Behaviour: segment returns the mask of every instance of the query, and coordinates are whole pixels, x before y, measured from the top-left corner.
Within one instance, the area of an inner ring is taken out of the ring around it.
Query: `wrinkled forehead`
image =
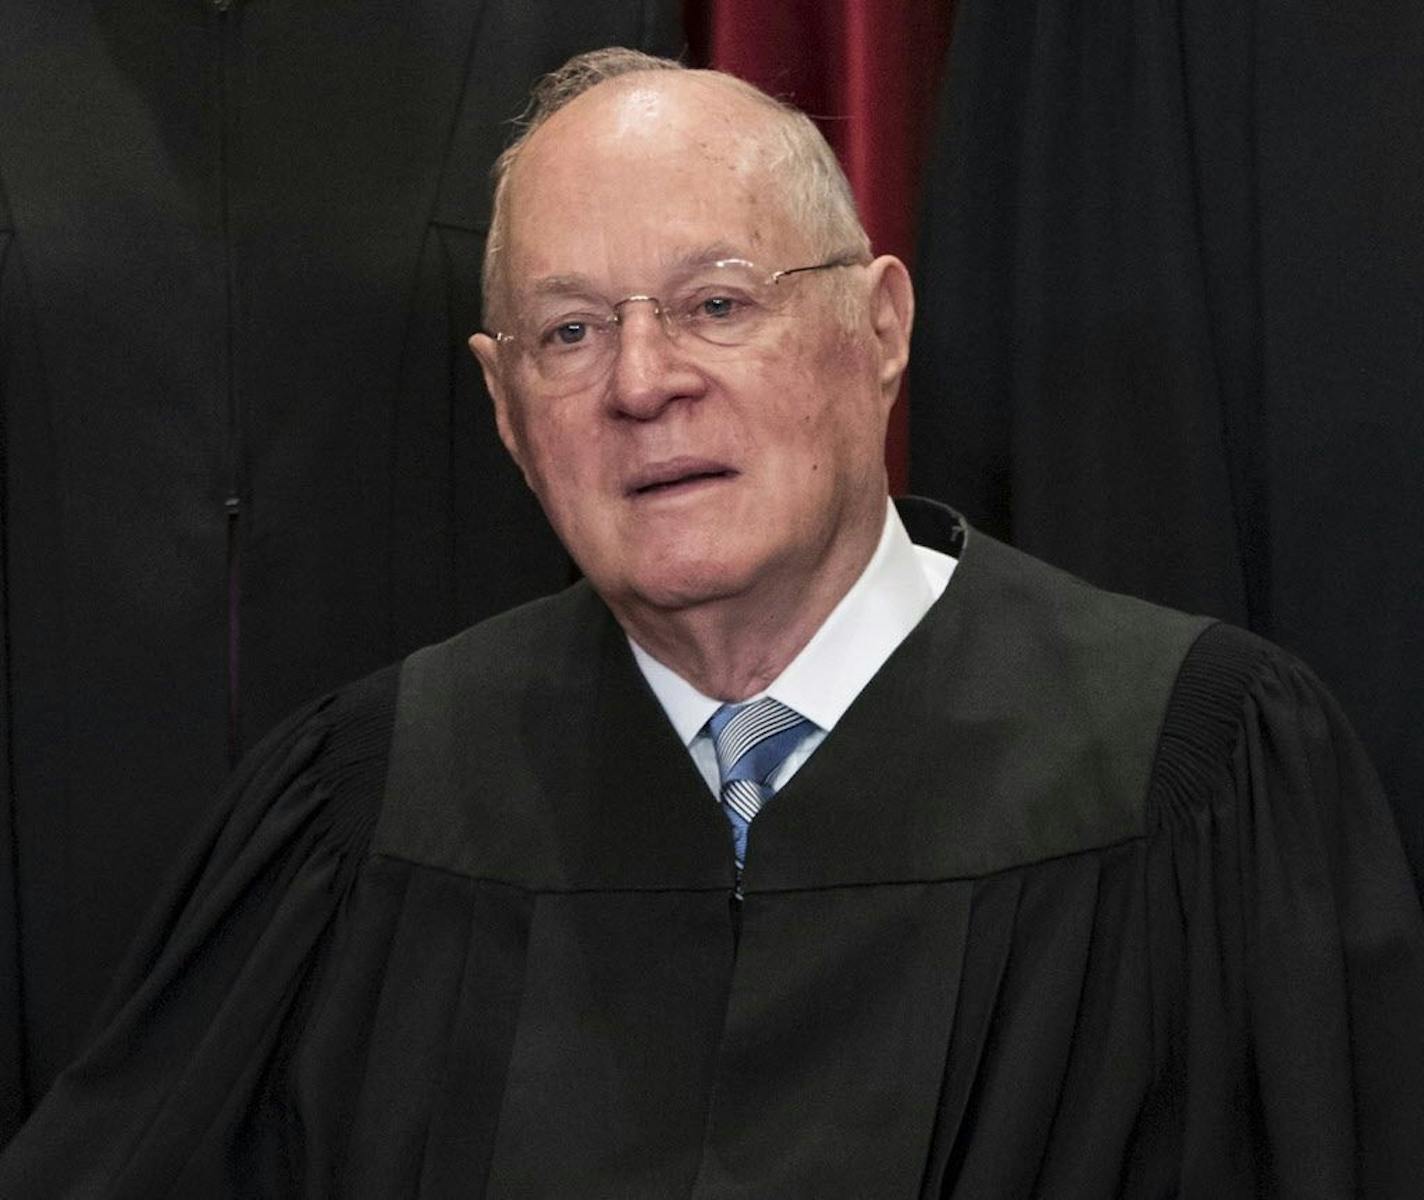
[[[659,71],[606,82],[568,104],[532,135],[511,171],[505,202],[509,205],[507,259],[513,287],[553,274],[630,270],[667,272],[716,246],[717,257],[739,257],[761,262],[796,251],[807,240],[784,203],[785,184],[777,170],[781,144],[772,112],[710,79]]]

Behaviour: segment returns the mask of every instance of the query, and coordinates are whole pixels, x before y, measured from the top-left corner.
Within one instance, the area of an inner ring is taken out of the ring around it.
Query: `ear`
[[[893,404],[899,389],[899,384],[908,363],[910,337],[914,313],[913,287],[906,267],[897,257],[886,255],[876,258],[870,265],[870,314],[872,330],[879,349],[879,380],[887,403]]]
[[[468,339],[468,346],[480,364],[485,383],[493,401],[498,432],[505,447],[528,481],[520,439],[511,412],[509,393],[499,364],[499,346],[494,338],[482,332],[477,332]]]

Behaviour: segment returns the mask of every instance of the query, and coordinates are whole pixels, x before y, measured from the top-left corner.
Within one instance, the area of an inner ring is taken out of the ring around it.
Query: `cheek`
[[[802,457],[825,441],[836,420],[839,393],[845,389],[852,366],[842,348],[825,339],[800,338],[796,342],[783,341],[756,360],[743,365],[744,394],[751,397],[748,425],[752,438],[761,450],[785,450]]]
[[[576,411],[569,408],[551,406],[536,419],[526,422],[523,431],[523,443],[531,472],[538,478],[543,488],[566,492],[589,477],[596,468],[598,445],[593,433],[578,422]]]

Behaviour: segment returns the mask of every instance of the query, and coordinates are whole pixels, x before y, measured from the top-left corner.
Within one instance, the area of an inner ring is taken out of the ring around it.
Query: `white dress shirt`
[[[870,680],[943,592],[958,561],[951,556],[912,543],[892,503],[887,502],[887,516],[877,548],[859,577],[809,641],[768,688],[751,699],[770,696],[811,720],[818,728],[790,755],[771,779],[772,788],[780,788],[811,755]],[[631,650],[648,683],[715,797],[719,794],[719,772],[712,740],[704,726],[722,702],[703,694],[630,638]]]

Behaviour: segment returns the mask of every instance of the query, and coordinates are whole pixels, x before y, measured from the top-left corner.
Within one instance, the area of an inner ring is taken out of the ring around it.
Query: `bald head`
[[[494,207],[484,263],[483,284],[486,327],[497,327],[506,316],[513,274],[510,262],[512,214],[519,211],[534,188],[546,187],[571,166],[570,148],[579,148],[610,161],[622,157],[630,170],[638,170],[641,156],[656,157],[656,149],[679,145],[698,150],[708,166],[723,168],[760,190],[764,204],[781,206],[786,219],[806,233],[808,252],[815,256],[842,254],[869,257],[870,245],[856,212],[853,196],[832,150],[809,118],[742,81],[721,72],[690,70],[673,61],[615,47],[577,56],[536,85],[525,130],[496,162]],[[687,186],[697,188],[700,180],[689,177]]]

